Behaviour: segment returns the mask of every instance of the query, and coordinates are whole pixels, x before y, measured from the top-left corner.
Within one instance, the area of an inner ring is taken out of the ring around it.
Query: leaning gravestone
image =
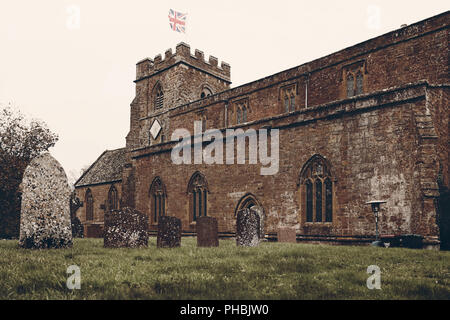
[[[196,222],[197,244],[198,247],[215,247],[219,246],[218,231],[218,223],[216,218],[207,216],[203,216],[198,218],[197,218]]]
[[[279,227],[278,230],[277,234],[278,242],[285,242],[296,243],[296,232],[295,228],[289,227]]]
[[[104,214],[104,248],[116,248],[125,247],[129,248],[146,247],[148,244],[148,217],[142,213],[135,209],[127,207],[116,210],[112,210]]]
[[[22,192],[19,246],[26,248],[63,248],[72,246],[72,236],[69,201],[71,191],[64,170],[58,162],[47,152],[34,158],[29,164],[24,173],[21,185]]]
[[[260,236],[260,218],[257,212],[253,210],[249,209],[245,209],[238,211],[237,215],[236,228],[236,240],[238,246],[256,246],[259,244]]]
[[[175,217],[169,216],[163,216],[159,218],[157,240],[157,248],[166,248],[179,247],[181,244],[181,220]]]

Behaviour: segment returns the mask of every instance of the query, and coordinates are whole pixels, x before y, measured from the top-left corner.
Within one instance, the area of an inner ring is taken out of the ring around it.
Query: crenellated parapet
[[[140,61],[136,65],[136,82],[142,79],[150,77],[166,69],[178,64],[183,63],[211,75],[224,81],[230,83],[230,72],[231,68],[229,64],[225,62],[221,62],[219,67],[219,62],[217,58],[211,55],[209,57],[207,62],[203,52],[197,49],[195,50],[194,55],[191,55],[190,46],[182,41],[176,47],[175,53],[173,53],[171,49],[165,50],[164,59],[160,53],[152,59],[150,58],[146,58]]]

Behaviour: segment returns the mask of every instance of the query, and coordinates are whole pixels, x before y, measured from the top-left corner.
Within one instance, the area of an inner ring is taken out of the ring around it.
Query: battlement
[[[210,55],[208,61],[205,60],[204,53],[196,48],[193,56],[191,53],[190,46],[183,42],[176,45],[175,53],[173,53],[171,48],[165,51],[164,60],[161,54],[156,55],[154,59],[148,58],[139,61],[136,65],[136,82],[144,78],[148,78],[157,73],[174,65],[181,63],[186,64],[210,74],[226,82],[230,82],[230,72],[231,68],[229,64],[222,61],[220,67],[216,57]]]

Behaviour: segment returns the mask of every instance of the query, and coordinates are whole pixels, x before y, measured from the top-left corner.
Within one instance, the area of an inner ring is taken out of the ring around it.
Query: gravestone
[[[295,228],[289,227],[279,227],[278,230],[277,234],[278,242],[283,242],[296,243],[296,232]]]
[[[68,184],[67,177],[61,165],[48,153],[44,153],[34,158],[27,167],[24,173],[21,185],[22,193],[20,221],[20,229],[19,246],[26,248],[34,248],[38,249],[51,248],[63,248],[72,246],[72,234],[69,202],[71,190]]]
[[[124,247],[129,248],[146,247],[148,244],[148,217],[134,208],[125,207],[118,210],[112,210],[104,214],[104,229],[103,233],[104,239],[104,247],[109,248],[117,248]]]
[[[204,216],[197,218],[196,222],[197,242],[197,247],[215,247],[219,246],[218,229],[218,223],[216,218],[207,216]]]
[[[236,228],[236,240],[238,246],[256,246],[259,244],[260,236],[260,216],[255,210],[247,209],[248,208],[238,211],[237,215]]]
[[[157,243],[157,248],[166,248],[179,247],[181,244],[181,220],[175,217],[169,216],[163,216],[159,218],[158,226]]]

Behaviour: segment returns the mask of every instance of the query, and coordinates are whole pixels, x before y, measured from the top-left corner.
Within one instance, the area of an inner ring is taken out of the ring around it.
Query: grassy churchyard
[[[196,248],[196,238],[182,238],[182,247],[170,249],[156,249],[156,238],[150,238],[149,247],[140,249],[104,249],[102,239],[75,239],[73,249],[33,250],[18,248],[18,241],[0,240],[0,299],[450,299],[450,252],[445,252],[396,248],[385,248],[277,243],[265,242],[254,248],[237,247],[234,240],[220,240],[220,248]],[[81,274],[81,289],[69,290],[66,285],[68,276],[67,269],[70,265],[79,265]],[[381,289],[368,289],[366,283],[371,274],[366,273],[369,265],[377,265],[381,270]]]

